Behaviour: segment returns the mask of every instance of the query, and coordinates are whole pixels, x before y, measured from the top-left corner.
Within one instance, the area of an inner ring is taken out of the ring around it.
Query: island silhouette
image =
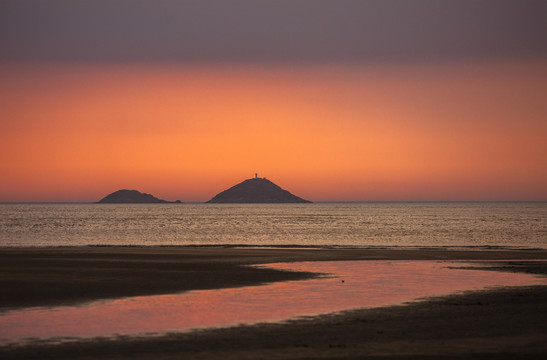
[[[129,203],[181,203],[181,201],[179,200],[171,202],[157,198],[150,194],[140,192],[136,190],[126,190],[124,189],[113,192],[102,199],[97,203],[118,203],[122,204]]]
[[[283,189],[266,178],[259,178],[256,174],[254,178],[248,179],[226,190],[221,192],[206,203],[311,203],[311,201],[306,200],[294,195],[288,191]]]

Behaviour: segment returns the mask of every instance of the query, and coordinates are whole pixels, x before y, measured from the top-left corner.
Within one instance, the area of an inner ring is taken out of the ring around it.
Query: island
[[[254,178],[248,179],[226,190],[221,192],[206,203],[311,203],[311,201],[306,200],[294,195],[288,191],[283,189],[266,178],[259,178],[256,174]]]
[[[125,204],[148,203],[152,204],[156,203],[156,204],[160,203],[164,204],[169,203],[183,203],[179,200],[171,202],[157,198],[150,194],[140,192],[136,190],[127,190],[123,189],[112,193],[106,196],[97,203]]]

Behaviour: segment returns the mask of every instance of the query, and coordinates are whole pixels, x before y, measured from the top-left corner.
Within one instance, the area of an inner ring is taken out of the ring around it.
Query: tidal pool
[[[75,338],[112,337],[120,335],[141,336],[156,336],[171,332],[180,332],[211,327],[223,327],[245,324],[281,321],[299,317],[353,309],[386,306],[467,290],[478,290],[503,286],[523,286],[545,284],[545,278],[528,274],[453,268],[466,263],[430,261],[383,261],[346,261],[279,263],[260,266],[284,270],[316,272],[326,274],[322,278],[310,280],[281,282],[258,286],[211,290],[203,290],[164,295],[134,297],[91,302],[77,306],[43,307],[9,311],[0,315],[0,344],[23,343],[34,340],[67,341]]]

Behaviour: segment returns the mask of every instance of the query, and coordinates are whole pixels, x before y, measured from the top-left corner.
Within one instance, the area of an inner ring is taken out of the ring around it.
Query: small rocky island
[[[150,194],[140,192],[136,190],[127,190],[119,190],[108,195],[99,201],[98,203],[108,203],[125,204],[148,203],[181,203],[181,201],[179,200],[172,202],[164,200],[157,198]]]
[[[283,189],[266,178],[259,178],[256,174],[254,178],[248,179],[218,194],[206,203],[311,203],[311,201],[305,200]]]

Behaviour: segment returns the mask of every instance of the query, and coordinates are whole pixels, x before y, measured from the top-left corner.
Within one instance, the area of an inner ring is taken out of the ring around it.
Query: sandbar
[[[547,354],[547,286],[507,288],[450,295],[417,303],[373,309],[363,309],[290,321],[286,323],[263,324],[222,329],[209,329],[188,333],[149,338],[95,339],[57,345],[37,343],[22,347],[6,346],[0,349],[1,358],[121,359],[125,358],[146,359],[198,358],[253,359],[366,358],[399,359],[430,358],[537,358]],[[546,250],[470,249],[459,250],[440,248],[412,249],[257,248],[217,247],[62,247],[58,248],[0,248],[0,288],[5,289],[0,296],[0,311],[32,306],[73,304],[100,299],[252,285],[270,282],[311,278],[316,274],[290,272],[243,266],[279,262],[340,260],[501,260],[491,269],[505,271],[519,271],[543,275],[547,273],[546,261]]]

